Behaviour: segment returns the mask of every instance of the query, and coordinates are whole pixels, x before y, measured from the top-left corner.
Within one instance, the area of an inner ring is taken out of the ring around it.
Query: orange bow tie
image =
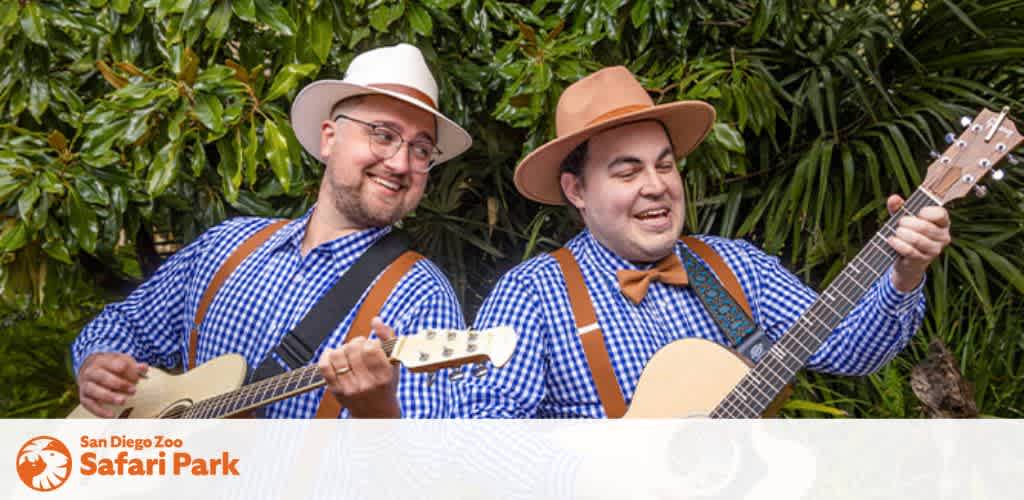
[[[678,256],[673,253],[660,260],[655,267],[646,271],[634,270],[617,270],[617,277],[622,293],[635,304],[639,304],[646,294],[650,283],[654,280],[667,284],[678,286],[684,286],[688,284],[688,276]]]

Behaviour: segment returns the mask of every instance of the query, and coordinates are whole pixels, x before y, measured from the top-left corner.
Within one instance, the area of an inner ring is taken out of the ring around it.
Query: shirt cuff
[[[895,286],[892,279],[893,269],[891,265],[883,278],[879,288],[879,298],[882,312],[895,316],[899,316],[907,313],[913,310],[920,300],[923,294],[923,288],[927,279],[927,275],[923,276],[921,281],[913,290],[906,292],[901,292]]]

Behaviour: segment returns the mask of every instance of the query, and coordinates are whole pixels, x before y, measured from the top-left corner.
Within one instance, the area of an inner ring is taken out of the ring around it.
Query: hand
[[[943,207],[924,207],[916,216],[906,216],[899,219],[896,232],[886,240],[900,255],[894,266],[892,281],[897,290],[907,293],[917,287],[929,265],[951,241],[949,214]],[[896,194],[887,199],[887,207],[890,214],[894,214],[903,204],[904,200]]]
[[[319,368],[327,383],[327,388],[351,414],[354,418],[397,418],[401,416],[400,408],[397,397],[397,386],[399,375],[398,366],[390,363],[381,346],[381,341],[395,338],[395,333],[377,316],[370,323],[379,340],[369,340],[362,337],[356,338],[337,349],[327,349],[321,356],[318,363]]]
[[[140,379],[144,377],[148,369],[148,364],[138,362],[129,354],[102,352],[92,354],[86,358],[79,370],[78,379],[80,403],[88,410],[99,417],[111,418],[115,416],[113,411],[103,405],[123,405],[128,397],[135,394],[135,386]]]

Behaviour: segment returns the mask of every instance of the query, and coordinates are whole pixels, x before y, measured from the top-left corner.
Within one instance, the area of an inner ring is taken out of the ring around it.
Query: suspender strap
[[[735,302],[742,308],[748,318],[753,318],[750,306],[737,278],[719,254],[704,242],[696,238],[688,236],[685,236],[680,238],[688,248],[698,255],[701,259],[711,267],[715,275]]]
[[[353,308],[364,292],[383,270],[408,249],[408,239],[399,231],[391,231],[368,248],[331,288],[317,302],[293,330],[286,334],[272,352],[268,354],[251,375],[250,383],[283,373],[285,369],[271,355],[275,352],[289,369],[296,369],[309,364],[318,348],[335,329],[339,323]]]
[[[570,251],[564,247],[552,253],[560,265],[567,287],[571,305],[579,336],[605,413],[610,418],[621,418],[626,413],[626,404],[612,367],[603,334],[598,324],[591,297],[587,289],[577,262]]]
[[[410,250],[404,253],[392,262],[369,291],[365,300],[358,310],[355,318],[347,331],[344,342],[348,342],[357,337],[366,337],[370,334],[372,318],[378,315],[391,292],[406,273],[420,260],[425,257],[420,254]],[[324,394],[320,402],[315,418],[337,418],[341,410],[341,404],[331,392],[325,389]]]
[[[190,333],[188,363],[187,368],[192,370],[195,366],[199,329],[208,309],[220,288],[233,271],[254,251],[258,248],[278,230],[289,222],[289,220],[279,220],[272,223],[252,235],[233,251],[217,271],[201,297],[194,320],[194,324]]]

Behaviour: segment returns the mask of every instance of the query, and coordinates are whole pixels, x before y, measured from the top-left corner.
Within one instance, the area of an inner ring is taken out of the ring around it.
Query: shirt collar
[[[333,255],[339,254],[343,252],[360,254],[382,237],[392,230],[392,226],[386,226],[366,229],[349,234],[321,244],[312,252],[321,252]],[[303,216],[290,222],[277,232],[268,243],[271,251],[275,251],[284,246],[292,247],[295,251],[299,251],[313,210],[315,206],[308,209]]]

